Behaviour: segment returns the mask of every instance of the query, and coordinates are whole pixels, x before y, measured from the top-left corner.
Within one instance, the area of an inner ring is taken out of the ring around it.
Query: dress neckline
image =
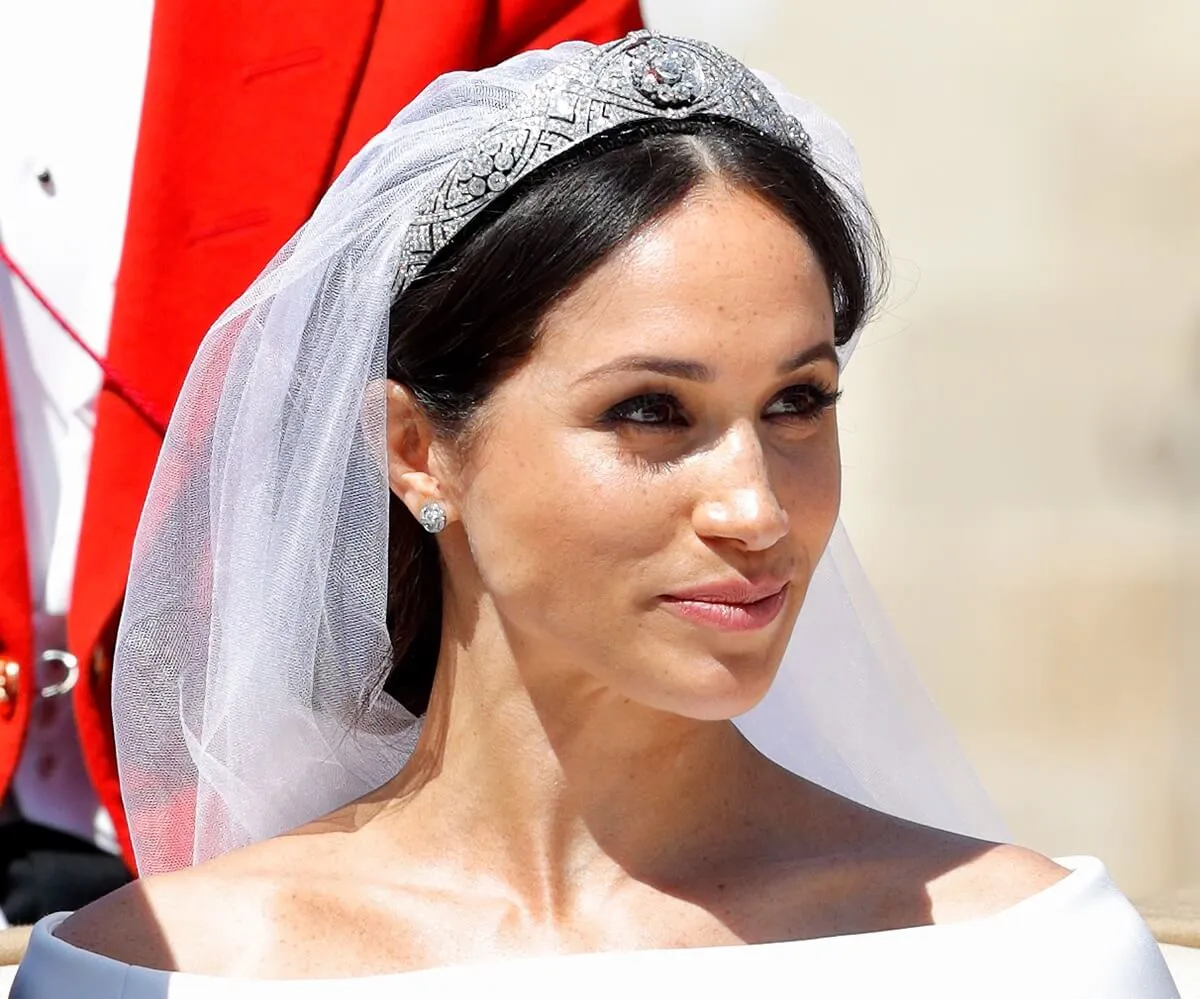
[[[626,959],[680,959],[680,955],[726,957],[735,952],[753,953],[774,952],[787,948],[833,946],[848,940],[864,943],[874,940],[897,940],[936,933],[949,935],[974,932],[1047,907],[1067,907],[1077,898],[1112,886],[1104,864],[1093,856],[1054,858],[1055,862],[1070,871],[1065,877],[1040,891],[994,913],[947,923],[933,923],[853,934],[816,937],[761,943],[724,944],[712,946],[646,949],[625,951],[599,951],[551,955],[534,955],[491,959],[459,965],[445,965],[349,978],[277,979],[248,979],[137,967],[78,947],[58,938],[54,932],[70,915],[67,911],[46,917],[36,925],[28,948],[41,950],[58,959],[98,969],[119,970],[136,969],[140,975],[217,986],[222,982],[251,982],[265,986],[302,983],[312,987],[348,984],[383,985],[403,979],[410,982],[414,976],[430,977],[451,975],[464,969],[479,970],[502,965],[514,970],[523,964],[601,961],[619,956]]]

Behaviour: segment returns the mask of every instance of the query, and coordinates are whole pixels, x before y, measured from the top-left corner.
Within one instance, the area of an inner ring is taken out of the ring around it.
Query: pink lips
[[[784,607],[788,589],[788,582],[776,579],[753,583],[741,580],[704,586],[667,595],[662,598],[664,608],[687,620],[728,631],[747,631],[761,629],[773,621]]]

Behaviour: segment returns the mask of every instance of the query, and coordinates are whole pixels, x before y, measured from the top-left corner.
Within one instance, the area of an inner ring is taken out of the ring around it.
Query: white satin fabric
[[[58,999],[84,995],[92,999],[438,999],[463,999],[483,995],[520,996],[524,999],[611,999],[616,995],[726,999],[743,994],[830,999],[878,999],[887,995],[938,999],[1180,999],[1159,949],[1135,910],[1109,879],[1101,862],[1088,857],[1059,860],[1073,871],[1063,881],[996,915],[959,923],[773,944],[518,959],[352,979],[313,981],[258,981],[225,979],[132,967],[78,949],[57,939],[52,932],[65,916],[52,916],[38,924],[10,999]]]

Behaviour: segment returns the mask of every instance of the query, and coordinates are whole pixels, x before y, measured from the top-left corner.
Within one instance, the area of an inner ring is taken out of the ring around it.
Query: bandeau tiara
[[[808,154],[810,139],[798,120],[786,113],[763,83],[741,63],[708,43],[643,30],[590,50],[587,55],[552,72],[534,90],[530,98],[468,148],[447,175],[424,197],[405,235],[400,265],[392,294],[393,302],[470,220],[520,179],[578,144],[617,127],[644,120],[679,120],[702,115],[731,118],[778,142]]]

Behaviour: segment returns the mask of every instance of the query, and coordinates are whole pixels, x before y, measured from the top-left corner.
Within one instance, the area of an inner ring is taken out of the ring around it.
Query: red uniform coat
[[[111,367],[162,412],[169,412],[200,340],[208,327],[303,222],[344,163],[431,80],[445,71],[488,66],[524,49],[543,48],[566,39],[607,41],[641,26],[636,0],[241,0],[156,0],[144,101],[124,246],[118,276],[108,352]],[[87,768],[101,801],[113,815],[127,861],[133,857],[119,794],[109,701],[111,644],[137,522],[161,438],[118,394],[102,390],[68,625],[68,643],[82,665],[73,701]],[[32,606],[14,436],[4,366],[0,363],[0,654],[0,674],[8,663],[7,699],[0,698],[0,798],[5,793],[17,764],[33,702]]]

